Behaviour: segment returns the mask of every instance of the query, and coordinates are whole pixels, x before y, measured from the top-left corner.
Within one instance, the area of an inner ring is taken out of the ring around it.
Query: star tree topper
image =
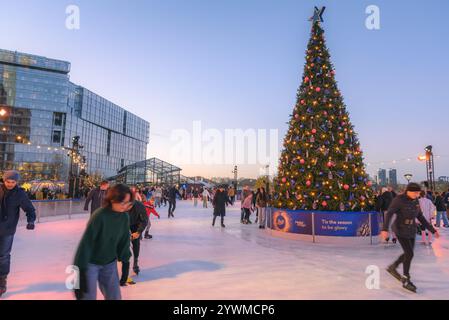
[[[324,5],[320,10],[319,8],[315,6],[315,9],[313,17],[310,18],[309,21],[313,21],[313,24],[317,22],[322,22],[324,21],[322,17],[323,14],[326,8]]]

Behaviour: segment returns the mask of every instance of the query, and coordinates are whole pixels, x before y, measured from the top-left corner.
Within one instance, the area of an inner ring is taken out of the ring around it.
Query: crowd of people
[[[270,207],[271,197],[263,186],[253,190],[246,186],[239,192],[232,186],[222,185],[212,188],[194,186],[187,189],[174,186],[167,187],[159,186],[141,188],[122,184],[110,185],[109,181],[103,181],[98,187],[91,190],[87,195],[84,208],[91,215],[75,254],[74,265],[79,268],[79,286],[75,288],[75,298],[82,300],[92,300],[97,298],[97,283],[105,299],[116,300],[121,298],[120,286],[124,287],[135,283],[130,274],[132,257],[132,270],[137,276],[140,272],[139,260],[141,241],[152,238],[150,232],[152,215],[160,219],[158,209],[168,204],[168,219],[174,219],[177,199],[192,199],[194,208],[202,201],[205,209],[211,202],[213,209],[212,227],[220,217],[220,227],[225,228],[226,207],[235,205],[236,200],[241,200],[241,210],[240,223],[252,225],[251,216],[255,215],[254,223],[264,230],[267,223],[267,208]],[[388,267],[387,272],[402,282],[404,288],[416,292],[416,286],[411,282],[410,268],[414,253],[415,239],[419,231],[424,243],[430,246],[433,234],[438,239],[442,220],[444,228],[448,228],[449,193],[434,193],[421,190],[420,184],[410,183],[403,193],[398,194],[391,188],[383,188],[376,196],[376,210],[383,212],[384,220],[381,236],[388,242],[391,238],[393,243],[399,242],[404,253]],[[27,230],[35,230],[36,213],[33,204],[23,189],[18,186],[20,176],[17,171],[5,171],[3,175],[3,182],[0,187],[0,297],[7,291],[7,279],[10,269],[12,247],[21,209],[26,212]],[[396,270],[401,263],[403,267],[403,276]],[[121,262],[121,274],[119,278],[118,263]]]

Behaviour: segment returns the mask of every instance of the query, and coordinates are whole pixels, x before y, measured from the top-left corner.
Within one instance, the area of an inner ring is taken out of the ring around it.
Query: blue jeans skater
[[[103,295],[105,300],[121,300],[121,295],[119,283],[119,278],[117,264],[116,260],[111,263],[106,265],[101,265],[89,264],[87,270],[86,275],[86,279],[87,291],[83,296],[83,300],[97,300],[97,282],[99,285],[100,290]]]
[[[449,227],[449,223],[446,211],[438,211],[437,213],[436,222],[436,226],[439,227],[440,227],[440,224],[441,218],[442,216],[444,226],[447,227]]]

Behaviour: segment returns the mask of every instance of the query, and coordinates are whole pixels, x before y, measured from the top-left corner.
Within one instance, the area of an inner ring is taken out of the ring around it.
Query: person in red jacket
[[[146,210],[148,217],[148,224],[145,230],[144,238],[147,239],[151,239],[152,237],[153,236],[149,234],[149,231],[151,227],[151,222],[150,215],[152,214],[159,218],[160,220],[160,216],[155,209],[154,203],[154,199],[152,197],[150,200],[143,203],[146,209]]]

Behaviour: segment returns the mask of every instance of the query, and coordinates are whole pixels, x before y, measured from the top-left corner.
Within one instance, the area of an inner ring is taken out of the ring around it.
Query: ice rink
[[[441,229],[442,238],[435,241],[431,247],[426,247],[418,240],[411,272],[413,281],[418,288],[418,295],[405,291],[398,282],[384,271],[385,267],[401,253],[400,247],[382,245],[353,247],[311,243],[275,238],[253,225],[241,225],[239,203],[228,209],[225,229],[211,226],[212,209],[194,208],[192,201],[178,201],[174,219],[167,220],[167,207],[159,209],[161,220],[153,219],[152,240],[142,240],[140,261],[141,274],[134,278],[138,284],[122,288],[123,299],[217,299],[221,300],[238,299],[449,299],[449,231]],[[70,220],[66,219],[38,224],[34,232],[25,230],[23,226],[18,229],[13,247],[11,273],[9,277],[9,287],[4,299],[73,299],[72,292],[65,287],[67,265],[71,265],[76,248],[87,222],[88,215],[79,215]],[[368,276],[365,272],[369,265],[379,266],[380,270],[380,289],[368,289],[365,283]]]

